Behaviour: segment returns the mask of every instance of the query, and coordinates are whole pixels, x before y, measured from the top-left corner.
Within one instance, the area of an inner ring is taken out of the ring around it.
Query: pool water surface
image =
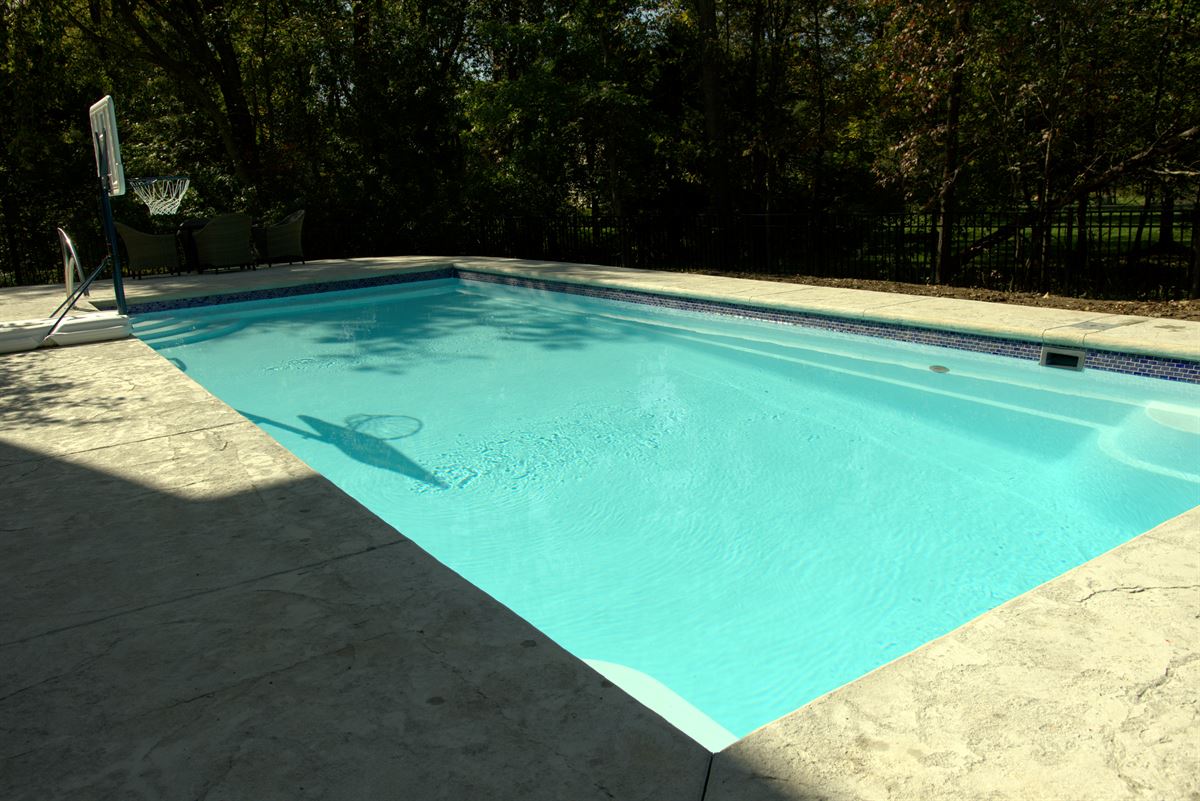
[[[139,315],[134,330],[148,344],[417,544],[652,706],[699,710],[682,728],[717,748],[1200,503],[1200,386],[1093,371],[1061,371],[996,356],[455,279]]]

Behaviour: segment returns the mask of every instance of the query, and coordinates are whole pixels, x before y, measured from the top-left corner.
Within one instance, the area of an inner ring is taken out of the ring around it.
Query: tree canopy
[[[97,236],[87,106],[106,93],[116,98],[126,173],[131,176],[186,173],[193,179],[184,214],[243,209],[265,219],[303,206],[314,258],[452,249],[456,227],[478,215],[648,215],[919,209],[934,211],[944,232],[964,209],[1014,208],[1026,215],[1017,227],[1101,195],[1195,201],[1200,163],[1200,4],[1194,0],[823,0],[9,0],[0,18],[0,276],[24,262],[54,263],[56,224]],[[947,242],[938,248],[938,267],[953,271],[973,250]],[[150,227],[143,207],[131,198],[118,202],[117,217]]]

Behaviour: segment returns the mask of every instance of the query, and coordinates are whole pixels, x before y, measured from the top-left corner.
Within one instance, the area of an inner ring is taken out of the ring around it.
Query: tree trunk
[[[703,100],[708,157],[708,179],[711,210],[724,218],[729,212],[728,184],[724,133],[723,106],[721,94],[721,54],[716,25],[716,0],[695,0],[698,15],[701,51],[701,87]]]
[[[1069,267],[1067,275],[1063,276],[1064,287],[1074,290],[1074,284],[1081,280],[1086,282],[1090,272],[1090,247],[1087,217],[1089,201],[1089,193],[1085,192],[1079,195],[1077,204],[1078,238],[1073,268]],[[1084,137],[1083,148],[1086,155],[1086,163],[1090,163],[1095,156],[1096,142],[1096,116],[1090,103],[1084,110]],[[1099,69],[1094,52],[1089,75],[1095,75]],[[1088,95],[1096,94],[1090,80],[1088,84]]]
[[[1131,257],[1141,249],[1141,245],[1152,202],[1153,192],[1151,182],[1147,181],[1144,193],[1144,201],[1139,216],[1133,246],[1131,253]]]
[[[1200,298],[1200,185],[1198,185],[1196,197],[1193,204],[1191,226],[1192,249],[1190,297],[1194,299]]]
[[[239,151],[239,156],[249,176],[250,197],[252,204],[257,205],[257,190],[261,181],[261,168],[257,138],[257,125],[246,96],[246,88],[228,24],[228,13],[220,3],[214,7],[214,15],[218,21],[216,34],[211,37],[210,45],[218,56],[214,71],[231,129]],[[252,213],[258,213],[258,208],[251,208]]]
[[[594,190],[590,199],[591,221],[591,248],[593,252],[598,251],[602,239],[603,233],[602,224],[600,216],[600,207],[599,200]]]
[[[15,200],[12,192],[6,191],[0,194],[0,265],[12,271],[18,283],[23,283],[20,260],[17,255],[19,251],[14,241],[13,233],[16,229],[14,212]],[[12,174],[11,170],[0,166],[0,176],[6,177]],[[0,148],[0,154],[6,154],[7,148]]]
[[[812,8],[812,19],[814,27],[814,67],[817,97],[817,123],[816,156],[814,168],[814,196],[819,207],[825,207],[827,188],[826,171],[826,149],[829,108],[824,55],[821,45],[823,38],[822,15],[825,11],[824,5],[814,4]]]
[[[1174,227],[1175,197],[1173,189],[1168,185],[1164,185],[1162,203],[1160,210],[1158,245],[1163,252],[1174,244]]]
[[[970,6],[966,0],[960,0],[955,6],[955,51],[952,62],[947,109],[942,181],[938,199],[937,238],[934,272],[934,284],[940,284],[953,278],[954,256],[953,235],[957,215],[956,188],[960,165],[959,148],[960,120],[963,90],[963,71]]]
[[[183,98],[190,100],[209,116],[215,127],[239,180],[248,188],[256,187],[260,177],[256,126],[247,101],[239,64],[228,27],[228,15],[222,3],[216,2],[202,8],[194,2],[162,4],[145,11],[148,21],[144,21],[138,13],[143,10],[131,3],[116,3],[112,5],[113,22],[122,26],[141,48],[133,47],[134,42],[126,41],[118,43],[127,48],[127,57],[139,58],[161,69],[177,81]],[[214,95],[206,78],[216,84],[220,100]],[[103,42],[106,38],[93,30],[90,34]],[[206,18],[215,22],[206,25]]]
[[[1046,280],[1046,266],[1049,255],[1049,243],[1051,224],[1050,190],[1052,159],[1052,146],[1055,132],[1051,127],[1046,133],[1042,180],[1038,201],[1038,222],[1035,227],[1034,256],[1038,269],[1038,288],[1044,291]]]
[[[1078,184],[1053,201],[1039,199],[1038,208],[1025,213],[976,240],[958,254],[959,263],[964,263],[985,250],[1012,237],[1023,228],[1035,224],[1052,210],[1063,207],[1077,200],[1080,195],[1100,190],[1186,147],[1200,135],[1200,125],[1183,131],[1127,158],[1090,179]]]
[[[1088,275],[1090,258],[1089,235],[1087,222],[1088,202],[1088,197],[1085,193],[1079,198],[1077,207],[1078,235],[1074,275],[1069,274],[1064,277],[1064,282],[1069,289],[1077,278]]]
[[[356,83],[356,89],[362,86],[363,82],[369,75],[371,58],[370,52],[371,32],[371,12],[369,0],[354,0],[352,4],[352,41],[354,72],[354,79]]]
[[[766,165],[763,153],[763,145],[767,140],[765,115],[759,112],[761,108],[760,99],[763,94],[760,80],[764,31],[764,12],[762,0],[755,0],[752,5],[752,11],[750,17],[750,43],[749,60],[744,91],[747,103],[746,115],[753,127],[750,150],[751,164],[751,185],[757,211],[769,211],[769,202],[765,208],[762,199]]]

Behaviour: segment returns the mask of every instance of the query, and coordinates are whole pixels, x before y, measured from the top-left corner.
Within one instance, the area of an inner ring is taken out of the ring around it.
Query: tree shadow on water
[[[380,433],[370,433],[371,423],[386,419],[384,416],[356,415],[346,419],[347,425],[340,425],[307,415],[298,415],[299,419],[309,427],[310,431],[242,410],[238,410],[244,417],[260,426],[265,425],[288,431],[304,438],[334,446],[352,459],[366,465],[391,471],[420,482],[442,489],[449,488],[446,483],[398,450],[389,440],[412,434],[421,427],[420,421],[413,418],[390,418],[412,421],[416,428],[405,434],[381,435],[386,433],[378,426],[373,427]]]
[[[365,307],[359,310],[360,317],[351,319],[314,338],[317,343],[343,347],[349,325],[353,328],[353,340],[361,352],[373,357],[363,369],[402,373],[414,357],[424,360],[450,358],[457,362],[469,359],[480,361],[494,358],[493,350],[485,343],[492,341],[523,343],[549,351],[583,350],[602,342],[636,339],[647,336],[646,332],[628,324],[598,323],[596,317],[569,308],[539,307],[535,301],[514,304],[501,298],[454,293],[417,299],[405,307]],[[460,339],[467,344],[443,352],[436,343]]]

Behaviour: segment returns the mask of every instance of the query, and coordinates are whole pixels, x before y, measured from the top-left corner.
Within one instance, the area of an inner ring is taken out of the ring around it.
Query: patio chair
[[[136,278],[147,272],[159,272],[168,271],[173,274],[181,272],[176,236],[169,234],[149,234],[118,222],[115,225],[121,240],[124,242],[127,255],[125,266],[131,276]]]
[[[214,217],[202,228],[193,233],[199,272],[209,267],[219,269],[225,267],[254,267],[255,263],[251,245],[251,218],[249,214],[233,213]]]
[[[255,239],[259,263],[271,264],[286,261],[290,264],[297,260],[305,263],[301,240],[302,226],[305,213],[303,209],[289,215],[276,224],[255,229]]]

